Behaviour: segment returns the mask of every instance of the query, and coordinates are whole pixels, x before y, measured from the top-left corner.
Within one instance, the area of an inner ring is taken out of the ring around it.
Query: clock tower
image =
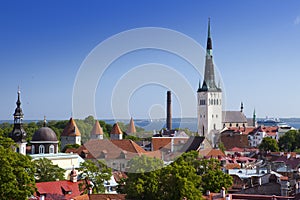
[[[20,94],[20,90],[18,90],[18,96],[17,103],[16,101],[17,106],[13,115],[14,117],[14,125],[13,130],[9,135],[9,137],[13,139],[17,145],[16,147],[16,151],[24,155],[26,155],[26,143],[27,145],[26,138],[27,135],[23,128],[23,117],[24,115],[21,107]]]

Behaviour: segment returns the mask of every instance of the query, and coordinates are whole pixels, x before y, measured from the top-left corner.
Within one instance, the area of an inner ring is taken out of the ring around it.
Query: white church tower
[[[221,88],[216,85],[215,79],[213,59],[212,52],[212,42],[210,32],[210,18],[208,24],[208,33],[206,53],[206,57],[204,77],[202,87],[199,81],[199,87],[197,93],[198,103],[197,107],[198,127],[198,134],[205,137],[214,145],[216,141],[214,141],[214,135],[217,131],[222,129],[222,92]]]

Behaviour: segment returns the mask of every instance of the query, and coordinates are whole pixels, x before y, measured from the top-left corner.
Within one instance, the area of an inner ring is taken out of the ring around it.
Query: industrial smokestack
[[[167,125],[166,126],[167,130],[172,130],[172,117],[171,102],[171,91],[167,91],[167,123],[166,121]]]

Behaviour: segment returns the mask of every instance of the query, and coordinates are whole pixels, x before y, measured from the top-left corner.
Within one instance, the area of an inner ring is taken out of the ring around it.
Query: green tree
[[[52,161],[46,158],[42,158],[33,161],[34,164],[36,169],[35,177],[37,182],[45,182],[54,181],[58,179],[60,180],[64,180],[64,176],[65,170],[52,163]]]
[[[124,191],[121,192],[127,194],[126,198],[131,199],[157,199],[159,195],[160,191],[160,175],[161,171],[159,169],[163,168],[163,163],[161,159],[152,158],[142,155],[141,157],[137,156],[132,159],[128,162],[129,169],[128,178],[125,180]]]
[[[281,151],[288,151],[292,152],[300,148],[300,134],[299,130],[290,130],[281,137],[279,139],[279,147]]]
[[[202,179],[201,187],[202,185],[202,191],[204,192],[208,190],[212,192],[219,192],[222,187],[226,188],[227,190],[233,184],[233,180],[231,176],[228,174],[224,173],[221,169],[221,164],[219,160],[213,158],[211,159],[202,159],[199,161],[199,165],[198,172]]]
[[[276,140],[272,138],[268,137],[264,137],[260,145],[259,146],[259,150],[264,152],[269,151],[274,152],[278,152],[279,150],[278,144]]]
[[[63,148],[62,152],[64,153],[67,149],[76,149],[80,147],[80,145],[78,144],[68,144]]]
[[[12,148],[15,144],[11,139],[0,136],[0,155],[1,153],[0,162],[0,191],[1,199],[6,200],[18,199],[23,200],[28,199],[29,196],[33,195],[35,189],[35,185],[34,174],[35,170],[34,166],[29,157],[20,154],[13,151]]]
[[[92,187],[93,189],[93,193],[103,193],[105,190],[103,183],[106,181],[110,180],[110,179],[112,175],[111,169],[106,166],[103,162],[99,160],[95,161],[90,160],[86,160],[86,161],[81,163],[79,169],[81,178],[85,180],[79,185],[81,192],[83,189],[84,193],[87,193],[88,189]]]

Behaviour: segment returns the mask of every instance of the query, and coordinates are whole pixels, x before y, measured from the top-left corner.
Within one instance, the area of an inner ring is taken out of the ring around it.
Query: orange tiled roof
[[[62,136],[80,136],[81,134],[76,124],[75,120],[71,117],[69,121],[63,131],[61,135]]]
[[[100,125],[99,121],[97,120],[96,120],[92,130],[91,133],[91,135],[103,135],[103,130],[101,126]]]
[[[118,124],[119,123],[115,123],[113,126],[110,134],[122,134],[122,132]]]
[[[129,152],[141,154],[146,152],[145,150],[133,141],[132,140],[128,140],[124,139],[125,140],[110,140],[112,143],[121,149],[126,151]]]
[[[168,137],[152,137],[152,147],[153,149],[151,150],[156,151],[162,149],[160,148],[165,148],[170,149],[171,147],[171,142],[173,138],[173,143],[174,145],[183,144],[187,142],[189,138],[184,138]]]

